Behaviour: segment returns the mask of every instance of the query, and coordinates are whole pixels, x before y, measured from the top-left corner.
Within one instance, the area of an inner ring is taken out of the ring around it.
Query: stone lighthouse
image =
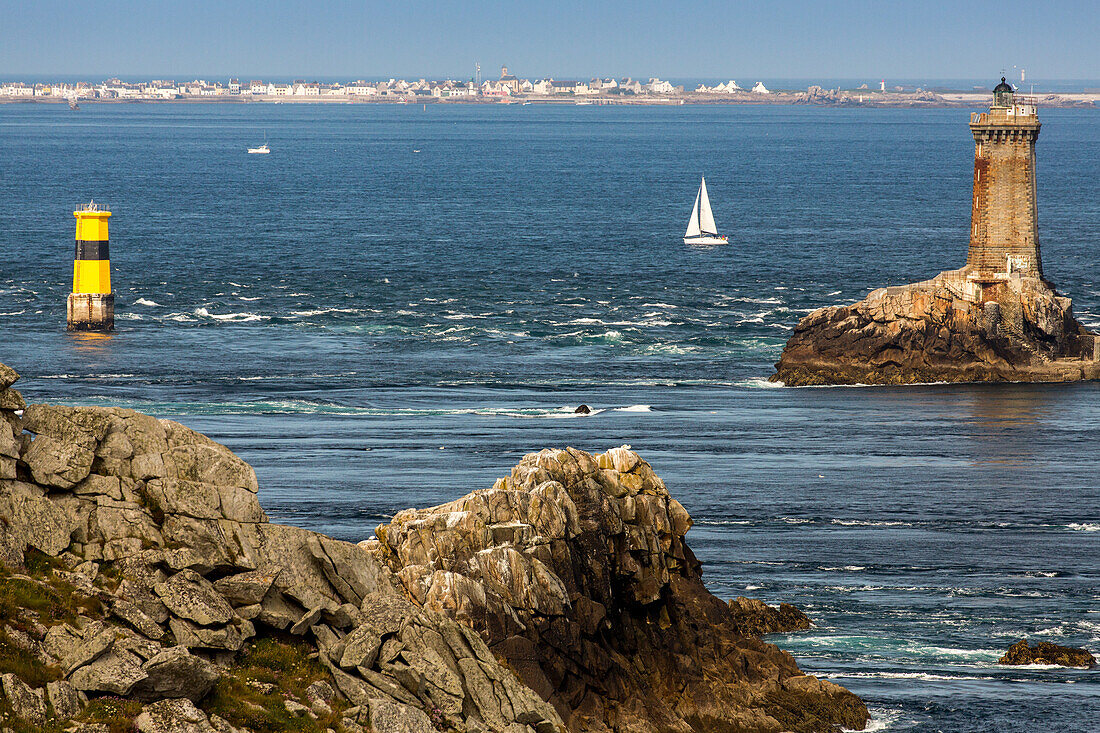
[[[1035,145],[1040,129],[1036,106],[1032,100],[1020,97],[1003,78],[994,90],[990,111],[971,115],[970,127],[975,143],[972,210],[972,219],[967,264],[971,279],[984,284],[1000,281],[1015,273],[1025,277],[1043,277],[1037,228],[1036,182],[1035,175]]]

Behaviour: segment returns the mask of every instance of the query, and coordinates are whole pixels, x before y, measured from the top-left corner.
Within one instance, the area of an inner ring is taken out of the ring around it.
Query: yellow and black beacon
[[[111,213],[108,208],[92,201],[80,210],[73,212],[76,222],[76,242],[72,293],[68,296],[67,309],[67,331],[114,331],[114,299],[111,287],[110,272],[108,223]]]

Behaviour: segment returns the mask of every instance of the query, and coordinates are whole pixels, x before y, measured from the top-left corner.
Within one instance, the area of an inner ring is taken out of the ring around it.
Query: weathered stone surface
[[[190,648],[197,648],[221,650],[226,650],[235,652],[241,649],[245,640],[253,635],[254,631],[250,623],[245,621],[238,625],[229,625],[215,628],[199,626],[180,618],[173,617],[168,623],[177,644]]]
[[[140,658],[129,652],[121,650],[112,650],[91,663],[81,667],[71,674],[69,680],[76,689],[84,692],[109,693],[124,696],[128,695],[135,685],[147,677],[142,668]]]
[[[118,599],[111,605],[111,613],[116,617],[124,621],[137,631],[152,640],[160,640],[164,635],[164,630],[151,618],[135,605],[126,600]]]
[[[1069,299],[1060,296],[1041,278],[1016,275],[984,288],[968,279],[971,268],[945,272],[926,282],[875,290],[858,304],[822,308],[802,318],[786,346],[772,378],[789,386],[828,384],[894,384],[930,382],[1019,381],[1069,381],[1100,378],[1096,336],[1086,331],[1073,317]]]
[[[235,606],[246,606],[260,603],[271,587],[279,569],[265,569],[236,574],[221,578],[214,582],[214,589],[229,602]]]
[[[90,636],[81,643],[74,645],[69,655],[61,660],[63,671],[67,674],[84,665],[91,663],[109,650],[115,642],[116,634],[113,629],[106,628]]]
[[[197,708],[191,700],[185,698],[161,700],[146,706],[142,712],[135,720],[135,726],[139,733],[217,733],[203,712]]]
[[[1000,664],[1012,665],[1042,664],[1086,668],[1090,668],[1096,665],[1096,658],[1085,649],[1062,646],[1047,642],[1039,642],[1031,647],[1025,639],[1021,639],[1010,647],[1006,654],[998,660]]]
[[[15,715],[24,720],[35,725],[41,725],[45,723],[47,710],[44,690],[32,688],[15,675],[9,673],[2,675],[2,685],[4,693]]]
[[[370,668],[375,664],[381,644],[381,638],[379,633],[371,624],[363,624],[350,633],[344,641],[343,652],[339,661],[339,666],[345,669],[352,669],[358,667]]]
[[[193,654],[184,646],[176,646],[159,652],[141,666],[147,677],[135,686],[132,693],[140,699],[153,700],[165,698],[186,698],[197,702],[209,692],[218,677],[218,672],[210,662]]]
[[[232,608],[207,579],[190,570],[183,570],[168,578],[165,582],[157,584],[154,589],[171,612],[181,618],[188,619],[202,626],[220,625],[228,623],[233,616]]]
[[[19,375],[16,370],[4,364],[0,363],[0,389],[7,389],[19,379]]]
[[[63,680],[48,682],[46,689],[47,696],[56,716],[61,720],[68,720],[76,716],[80,709],[79,697],[76,690],[70,682]]]
[[[389,733],[435,733],[436,729],[426,714],[421,710],[384,699],[373,699],[369,702],[370,718],[370,724],[374,731],[385,731]]]
[[[58,555],[69,546],[72,534],[77,525],[76,518],[45,497],[45,492],[39,487],[17,481],[3,482],[7,491],[0,494],[0,515],[9,518],[12,533],[18,540],[49,555]]]

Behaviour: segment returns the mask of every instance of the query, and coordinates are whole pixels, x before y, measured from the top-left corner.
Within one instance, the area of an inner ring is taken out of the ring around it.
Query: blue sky
[[[987,78],[1016,66],[1027,68],[1030,79],[1100,79],[1100,10],[1095,0],[904,2],[857,0],[761,0],[757,2],[517,0],[510,2],[429,2],[422,0],[343,2],[297,0],[93,2],[86,0],[0,1],[0,79],[32,75],[120,75],[284,77],[470,77],[475,59],[491,75],[505,62],[519,76],[587,77],[594,75],[687,78],[929,78]]]

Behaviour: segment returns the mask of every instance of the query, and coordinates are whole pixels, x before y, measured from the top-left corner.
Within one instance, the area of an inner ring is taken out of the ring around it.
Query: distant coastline
[[[687,94],[673,98],[586,99],[593,106],[677,106],[681,105],[734,106],[796,106],[805,105],[852,108],[968,108],[982,105],[988,95],[974,94],[945,95],[935,100],[913,99],[911,95],[900,94],[854,101],[809,97],[805,94],[777,93],[765,98],[710,98]],[[405,100],[386,98],[341,99],[307,98],[198,98],[168,99],[81,99],[79,104],[132,105],[139,104],[162,105],[247,105],[251,104],[330,105],[381,105],[426,104],[440,106],[469,105],[510,105],[525,104],[551,106],[576,106],[581,100],[570,98],[519,98],[503,101],[498,99],[476,98],[442,100],[434,98]],[[1048,108],[1100,109],[1100,94],[1089,93],[1077,95],[1059,94],[1043,96],[1040,101],[1041,106]],[[0,104],[31,104],[64,105],[67,100],[59,98],[0,98]]]
[[[733,80],[708,86],[708,82],[679,84],[656,78],[644,82],[634,79],[594,78],[587,81],[519,79],[503,67],[500,79],[460,81],[448,80],[324,82],[299,80],[283,83],[229,79],[228,83],[202,81],[178,82],[169,80],[125,81],[115,78],[102,81],[16,81],[0,82],[0,103],[67,103],[74,107],[84,103],[347,104],[480,104],[629,105],[807,105],[841,107],[906,108],[972,107],[985,105],[991,92],[979,87],[888,85],[884,80],[873,89],[864,83],[854,89],[837,81],[832,89],[809,83],[805,89],[770,90],[761,82],[743,87]],[[1052,91],[1031,93],[1041,107],[1097,108],[1100,104],[1100,89],[1079,81],[1080,89],[1063,82]]]

